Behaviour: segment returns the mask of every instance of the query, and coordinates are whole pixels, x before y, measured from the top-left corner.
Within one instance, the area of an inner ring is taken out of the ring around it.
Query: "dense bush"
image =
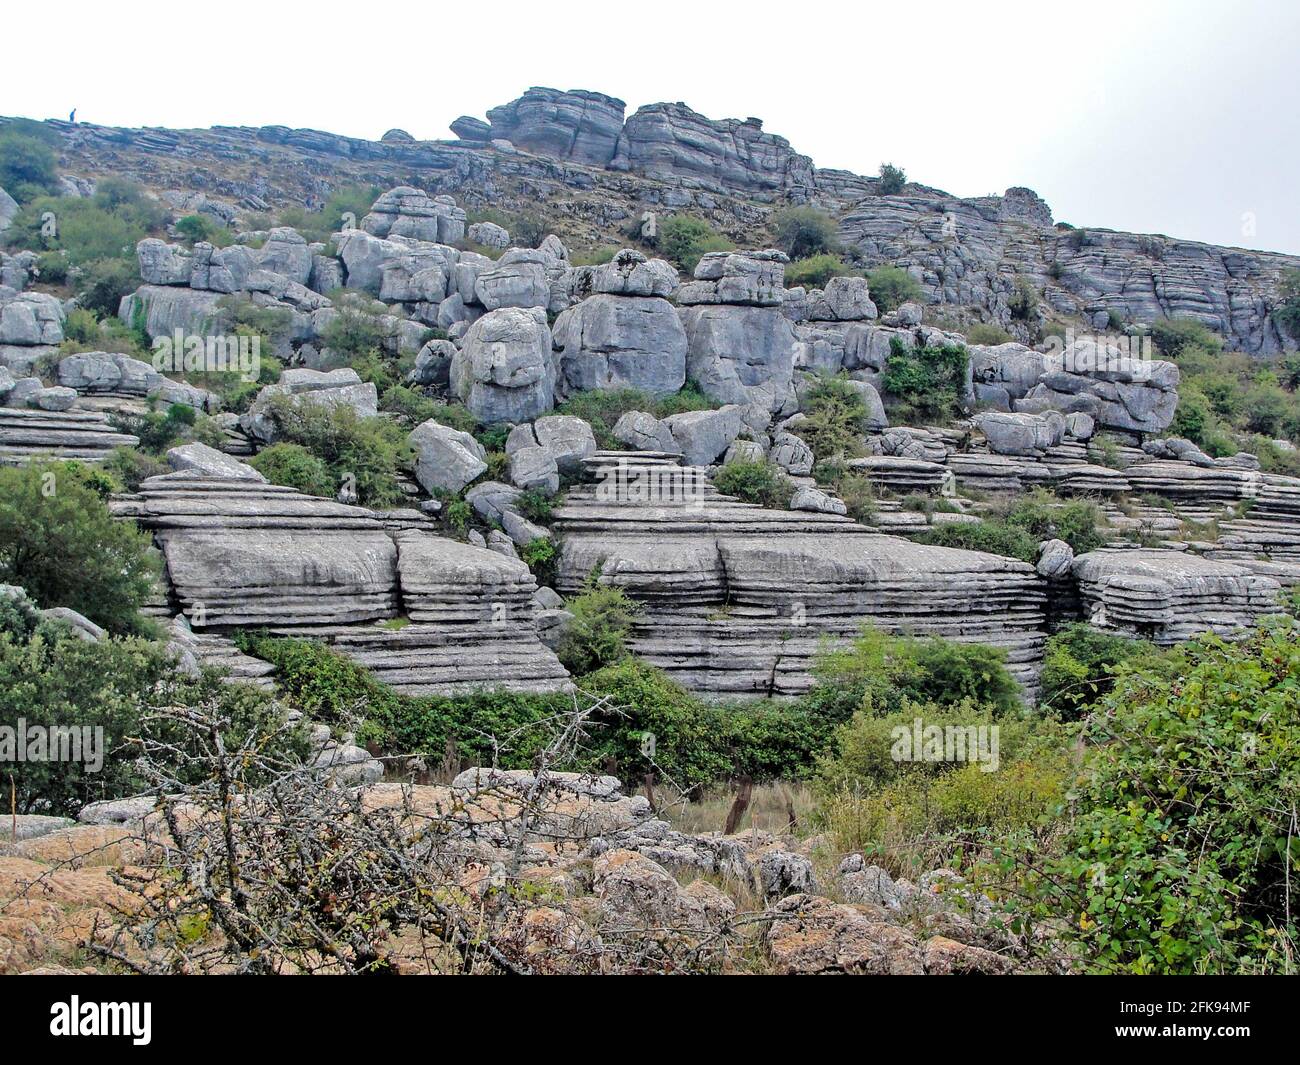
[[[337,486],[331,477],[329,469],[323,460],[300,445],[289,443],[276,443],[249,459],[249,463],[272,483],[293,488],[310,495],[333,498],[337,491]]]
[[[1139,662],[1152,663],[1159,653],[1151,644],[1098,630],[1087,624],[1076,623],[1066,626],[1048,639],[1041,678],[1040,705],[1051,709],[1066,719],[1081,717],[1113,689],[1116,671],[1121,664]]]
[[[1063,913],[1101,971],[1193,973],[1294,971],[1297,928],[1288,888],[1300,873],[1295,813],[1300,796],[1300,631],[1294,621],[1286,619],[1265,625],[1245,643],[1232,645],[1211,637],[1186,649],[1187,661],[1178,671],[1138,669],[1124,672],[1085,728],[1091,747],[1075,790],[1077,809],[1064,859],[1049,865],[1041,887],[1054,913]]]
[[[785,272],[785,285],[789,287],[824,288],[832,278],[851,275],[855,272],[836,255],[827,253],[822,253],[794,261],[787,265]]]
[[[876,713],[890,713],[909,701],[953,705],[966,699],[1004,714],[1020,707],[1020,690],[1006,668],[1006,651],[986,645],[959,643],[935,637],[916,638],[890,635],[866,627],[850,646],[825,653],[813,667],[817,683],[804,701],[835,723],[845,721],[867,701]]]
[[[174,225],[178,235],[191,243],[205,242],[220,247],[228,246],[233,239],[228,228],[220,224],[210,216],[199,214],[192,214],[180,218]]]
[[[811,206],[792,206],[777,211],[773,217],[776,245],[794,261],[828,253],[834,254],[839,248],[838,232],[835,220],[827,213]]]
[[[361,505],[381,507],[391,506],[404,500],[397,474],[411,466],[411,449],[407,441],[408,431],[394,421],[384,417],[362,418],[349,406],[334,407],[297,400],[293,397],[280,396],[272,399],[268,409],[278,428],[280,442],[300,445],[325,464],[332,485],[354,484]]]
[[[575,676],[581,676],[622,660],[628,654],[626,641],[639,608],[621,589],[603,585],[593,585],[580,594],[568,600],[565,607],[574,616],[565,629],[557,650],[561,663]]]
[[[919,542],[929,545],[984,552],[1019,559],[1030,564],[1036,561],[1039,540],[1022,528],[1010,526],[1001,521],[988,519],[975,522],[953,522],[934,525],[916,537]]]
[[[106,178],[100,182],[93,197],[38,196],[19,209],[4,237],[11,246],[36,250],[61,249],[70,266],[80,266],[102,259],[120,259],[134,262],[136,242],[150,234],[160,232],[165,216],[160,205],[148,197],[140,187],[124,179]],[[42,216],[51,211],[57,220],[57,236],[49,237],[42,232]]]
[[[719,468],[713,477],[713,484],[718,491],[746,502],[774,509],[786,509],[795,491],[794,485],[782,470],[774,464],[766,461],[739,460],[727,463]]]
[[[337,312],[321,332],[320,341],[334,356],[343,358],[344,364],[350,364],[352,360],[381,349],[385,339],[385,332],[380,317],[385,311],[384,305],[365,294],[342,290],[337,290],[330,294]]]
[[[152,594],[157,565],[149,552],[150,538],[128,522],[114,520],[105,503],[104,475],[74,462],[32,464],[24,468],[0,468],[0,583],[21,585],[41,607],[67,606],[114,633],[142,632],[148,627],[138,614],[139,605]]]
[[[1295,340],[1300,341],[1300,270],[1292,269],[1284,272],[1279,287],[1279,302],[1273,313],[1274,319],[1282,330]]]
[[[884,265],[871,270],[867,276],[870,294],[880,313],[888,313],[906,302],[918,302],[924,297],[924,291],[920,284],[910,273],[900,267]]]
[[[947,523],[931,527],[918,538],[922,543],[983,551],[1013,557],[1031,563],[1036,562],[1039,543],[1049,539],[1060,539],[1068,543],[1077,555],[1095,550],[1107,543],[1102,531],[1106,524],[1104,516],[1096,504],[1085,500],[1059,500],[1049,492],[1037,490],[993,510],[979,522]]]
[[[906,184],[906,175],[904,170],[890,163],[883,163],[879,169],[879,192],[884,195],[893,195],[902,191]]]
[[[0,725],[16,729],[20,719],[28,726],[102,729],[102,765],[87,764],[88,747],[82,747],[83,760],[7,761],[18,811],[73,816],[88,802],[137,794],[155,783],[140,776],[137,765],[140,737],[182,743],[180,735],[153,717],[155,710],[178,707],[203,707],[223,719],[225,741],[233,747],[252,731],[268,736],[267,753],[302,756],[307,746],[301,732],[270,737],[280,724],[280,711],[268,694],[248,685],[229,685],[209,671],[196,679],[179,674],[165,645],[133,637],[88,643],[62,622],[42,621],[33,627],[13,624],[13,615],[0,604],[0,692]]]
[[[731,250],[735,245],[717,232],[706,220],[690,215],[673,215],[659,223],[656,246],[661,253],[676,263],[687,273],[692,273],[703,255],[709,252]]]
[[[859,457],[864,454],[864,436],[867,426],[868,409],[861,393],[844,377],[820,377],[810,385],[802,397],[801,408],[805,416],[792,430],[812,448],[815,458],[820,462]]]
[[[964,346],[954,344],[909,348],[894,336],[883,376],[883,383],[887,397],[905,425],[917,422],[942,423],[961,413],[968,353]]]
[[[1013,320],[1024,322],[1032,321],[1035,316],[1039,306],[1040,298],[1039,294],[1029,279],[1019,275],[1014,282],[1012,291],[1007,300],[1008,309]]]
[[[969,344],[995,346],[1008,342],[1012,339],[1009,333],[997,324],[977,322],[972,324],[965,329],[965,334]]]
[[[57,173],[54,147],[59,141],[58,134],[41,123],[17,118],[0,129],[0,184],[20,205],[57,188]]]

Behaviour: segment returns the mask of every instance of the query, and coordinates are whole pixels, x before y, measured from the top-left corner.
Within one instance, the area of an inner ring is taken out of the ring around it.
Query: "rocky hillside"
[[[249,211],[323,202],[331,190],[347,183],[411,184],[435,194],[453,194],[464,206],[543,211],[549,227],[576,246],[619,243],[630,222],[646,212],[691,212],[708,217],[743,246],[762,245],[771,210],[782,204],[814,203],[838,217],[842,240],[869,266],[885,263],[906,267],[922,283],[929,301],[949,307],[961,319],[1015,325],[1014,294],[1022,278],[1043,296],[1043,314],[1104,328],[1112,321],[1141,324],[1161,318],[1191,317],[1222,334],[1234,350],[1266,355],[1295,345],[1272,320],[1281,274],[1300,265],[1295,257],[1207,245],[1170,237],[1053,225],[1051,210],[1033,191],[1012,187],[1004,196],[961,199],[915,183],[884,196],[879,179],[819,168],[754,118],[710,120],[682,103],[646,105],[629,116],[622,101],[596,92],[533,88],[516,100],[490,110],[486,121],[466,116],[451,124],[456,140],[418,141],[395,129],[376,142],[278,126],[200,130],[128,129],[51,122],[61,135],[60,158],[69,174],[89,179],[109,174],[129,176],[154,189],[197,193]]]

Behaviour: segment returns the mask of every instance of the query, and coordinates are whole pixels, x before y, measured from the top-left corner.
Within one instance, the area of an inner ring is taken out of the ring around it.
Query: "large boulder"
[[[662,259],[650,259],[634,249],[624,249],[616,254],[610,262],[593,268],[591,275],[592,292],[615,295],[653,297],[671,297],[679,288],[678,273],[672,265]]]
[[[591,426],[581,418],[565,415],[549,415],[536,420],[532,427],[532,433],[538,445],[551,455],[561,473],[574,476],[579,470],[583,460],[598,450]]]
[[[683,321],[688,343],[687,376],[698,384],[705,394],[723,403],[754,404],[774,413],[780,412],[792,402],[792,391],[795,339],[792,325],[778,306],[699,305],[685,308]]]
[[[413,430],[408,439],[416,454],[415,476],[423,488],[430,493],[441,490],[457,493],[487,470],[485,449],[471,434],[445,426],[433,420],[428,420]]]
[[[677,447],[687,465],[708,465],[724,454],[743,428],[743,408],[737,405],[729,405],[716,410],[685,412],[663,419],[663,424],[667,426]]]
[[[623,124],[625,105],[623,101],[600,93],[583,90],[563,91],[534,86],[517,99],[487,112],[490,126],[486,136],[476,120],[462,118],[452,125],[458,135],[476,139],[503,140],[530,152],[599,167],[609,164],[614,158]]]
[[[509,307],[520,308],[547,307],[551,299],[551,285],[548,275],[549,257],[540,250],[515,249],[503,255],[494,268],[479,272],[474,282],[474,296],[476,301],[490,311]]]
[[[450,375],[452,389],[479,420],[488,423],[530,421],[553,408],[557,370],[545,312],[539,308],[504,308],[487,313],[471,326],[453,360]]]
[[[601,294],[595,295],[562,312],[556,322],[554,340],[560,355],[560,367],[565,391],[635,388],[660,397],[680,390],[686,379],[687,337],[676,309],[663,298]]]
[[[1064,416],[1055,411],[1049,411],[1041,415],[1021,413],[986,412],[973,419],[987,439],[990,450],[997,454],[1031,457],[1039,456],[1062,441],[1065,428]]]

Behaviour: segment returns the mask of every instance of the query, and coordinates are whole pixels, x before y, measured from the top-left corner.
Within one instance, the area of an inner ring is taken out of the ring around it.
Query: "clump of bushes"
[[[787,265],[785,272],[785,283],[787,287],[824,288],[829,281],[835,277],[852,275],[854,271],[837,255],[829,253],[822,253],[793,261]]]
[[[1062,500],[1043,490],[1037,490],[991,512],[990,516],[978,522],[944,524],[933,527],[917,538],[921,543],[983,551],[1015,558],[1031,563],[1036,562],[1038,545],[1046,539],[1060,539],[1068,543],[1078,555],[1094,550],[1106,544],[1104,516],[1096,504],[1086,500]]]
[[[149,625],[138,613],[139,606],[152,594],[157,571],[148,536],[129,523],[113,519],[104,500],[114,486],[105,474],[75,462],[34,463],[24,468],[0,468],[0,583],[19,585],[42,607],[64,606],[73,609],[113,633],[149,632]]]
[[[774,509],[786,509],[794,493],[794,485],[781,469],[774,464],[766,461],[739,460],[724,464],[714,475],[713,482],[718,491],[746,502]]]
[[[815,458],[823,462],[859,457],[864,454],[864,434],[867,427],[868,410],[862,394],[844,377],[819,377],[808,389],[802,399],[802,409],[805,416],[792,430],[812,448]]]
[[[1294,971],[1296,925],[1287,887],[1300,873],[1294,818],[1300,772],[1300,724],[1294,678],[1300,670],[1300,629],[1288,618],[1262,626],[1250,639],[1234,645],[1212,637],[1188,646],[1178,670],[1138,668],[1124,672],[1084,728],[1090,747],[1073,791],[1076,810],[1062,859],[1047,862],[1038,883],[1047,910],[1077,937],[1098,971],[1132,973],[1261,973]]]
[[[1160,652],[1150,643],[1098,630],[1084,623],[1074,623],[1064,627],[1050,637],[1047,643],[1041,679],[1040,706],[1050,709],[1066,719],[1082,717],[1112,690],[1119,667],[1125,664],[1153,662]]]
[[[909,348],[897,337],[893,337],[882,380],[887,398],[903,423],[925,422],[941,424],[961,414],[968,356],[965,346],[954,344]]]
[[[413,459],[405,428],[385,417],[362,418],[350,407],[341,405],[336,407],[301,401],[291,396],[277,396],[271,400],[268,409],[278,428],[280,442],[299,445],[322,462],[328,472],[330,485],[353,484],[362,505],[380,507],[393,506],[404,499],[397,474],[411,467]]]
[[[838,230],[835,220],[827,213],[811,206],[791,206],[777,211],[773,218],[776,246],[794,260],[806,259],[810,257],[837,253],[839,248]]]
[[[906,174],[904,170],[890,163],[883,163],[879,169],[879,184],[878,189],[881,195],[893,195],[902,191],[906,184]]]
[[[377,186],[347,186],[339,189],[332,193],[319,211],[311,211],[298,207],[285,208],[279,212],[279,224],[294,228],[310,242],[328,242],[332,234],[342,229],[343,214],[352,214],[359,226],[361,220],[370,210],[381,191]]]
[[[1012,339],[1010,334],[1004,329],[996,324],[978,322],[972,324],[965,329],[965,334],[969,343],[984,346],[995,346],[1008,342]]]
[[[730,241],[716,231],[710,223],[698,217],[690,215],[673,215],[659,223],[655,247],[665,256],[679,265],[684,272],[693,273],[703,255],[710,252],[731,250],[734,246]]]
[[[249,464],[260,472],[273,484],[290,487],[310,495],[332,498],[337,490],[337,483],[332,479],[329,468],[322,459],[299,444],[289,443],[276,443],[249,459]]]
[[[178,236],[192,244],[205,242],[221,248],[227,246],[234,240],[228,228],[209,216],[200,214],[191,214],[181,218],[174,224]]]
[[[0,185],[21,205],[56,190],[58,185],[55,147],[60,139],[58,133],[41,123],[24,119],[16,119],[0,128]]]
[[[871,270],[867,275],[868,285],[872,300],[882,314],[895,310],[905,302],[917,302],[923,298],[924,292],[919,282],[909,273],[900,267],[884,265]]]
[[[639,608],[621,589],[606,585],[592,584],[580,594],[568,600],[565,606],[574,616],[565,629],[556,652],[561,662],[574,676],[582,676],[620,661],[628,655],[627,639]]]

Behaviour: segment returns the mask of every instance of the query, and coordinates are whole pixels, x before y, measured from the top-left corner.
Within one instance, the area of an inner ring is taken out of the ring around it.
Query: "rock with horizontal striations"
[[[361,221],[361,229],[374,236],[382,238],[401,237],[450,245],[465,237],[465,212],[447,197],[431,197],[424,191],[408,186],[398,186],[384,193],[373,204],[370,211]]]
[[[720,191],[739,191],[762,198],[807,191],[814,186],[812,160],[795,152],[785,138],[763,131],[761,121],[756,118],[711,120],[682,103],[656,103],[639,108],[623,125],[615,156],[609,164],[612,169],[642,173],[657,179],[683,178]]]
[[[415,477],[428,493],[441,490],[457,493],[487,470],[485,449],[471,434],[447,427],[431,419],[423,423],[411,432],[408,439],[416,454]]]
[[[136,250],[141,279],[145,284],[158,285],[189,285],[192,268],[192,255],[184,249],[156,238],[146,238],[137,243]]]
[[[165,458],[173,471],[200,474],[206,477],[244,480],[266,484],[265,476],[252,467],[220,451],[202,443],[194,442],[170,449]]]
[[[505,140],[525,151],[602,168],[614,159],[623,125],[625,105],[621,100],[599,93],[582,90],[563,91],[534,86],[516,100],[492,109],[487,113],[490,124],[489,139]],[[469,132],[477,134],[478,127],[469,127]]]
[[[1184,552],[1153,549],[1098,550],[1076,557],[1072,568],[1089,623],[1095,627],[1114,630],[1152,640],[1163,647],[1184,641],[1208,631],[1224,636],[1238,635],[1252,626],[1260,616],[1278,610],[1279,583],[1272,578],[1254,574],[1244,565],[1207,559]]]
[[[1043,415],[988,412],[977,415],[973,422],[987,438],[989,449],[996,454],[1020,456],[1040,456],[1061,442],[1065,425],[1063,417],[1054,410]]]
[[[502,308],[546,308],[551,302],[551,285],[548,275],[549,257],[540,250],[514,249],[502,257],[494,267],[480,271],[474,282],[474,300],[490,311]]]
[[[453,121],[449,127],[454,134],[462,140],[480,143],[484,143],[492,139],[491,126],[481,119],[462,115]]]
[[[530,421],[553,408],[557,369],[545,313],[539,308],[528,309],[506,308],[489,312],[471,326],[453,360],[450,374],[452,390],[479,420],[486,423]]]
[[[117,431],[109,422],[106,414],[95,411],[68,410],[60,412],[4,406],[0,408],[0,464],[25,464],[37,456],[53,456],[60,459],[76,459],[89,462],[102,462],[116,447],[132,447],[140,444],[137,437]],[[13,391],[7,402],[16,403]]]

